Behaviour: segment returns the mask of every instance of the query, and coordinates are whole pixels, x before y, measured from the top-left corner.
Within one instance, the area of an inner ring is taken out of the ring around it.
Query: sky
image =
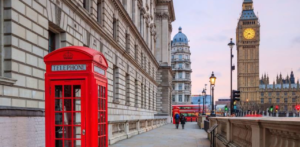
[[[232,37],[235,43],[236,29],[238,20],[242,11],[242,6],[243,0],[173,0],[174,2],[176,20],[172,24],[173,27],[172,38],[178,33],[179,26],[181,26],[183,33],[187,35],[189,42],[191,53],[191,66],[193,71],[192,76],[192,94],[201,94],[205,84],[209,84],[209,78],[213,70],[216,76],[215,99],[230,98],[230,49],[227,45]],[[260,54],[260,76],[265,73],[269,75],[271,83],[276,79],[276,75],[280,73],[285,77],[293,70],[297,81],[300,77],[300,0],[254,0],[254,11],[259,18],[261,26]],[[233,73],[233,90],[237,87],[236,69]],[[233,59],[233,64],[237,65],[236,50],[236,45],[233,49],[234,58]]]

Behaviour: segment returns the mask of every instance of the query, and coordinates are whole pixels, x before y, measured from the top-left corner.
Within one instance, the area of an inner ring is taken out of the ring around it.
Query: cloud
[[[228,39],[228,37],[224,36],[217,36],[211,37],[213,36],[209,36],[204,38],[202,38],[208,41],[215,42],[220,42],[224,41]]]
[[[294,37],[293,43],[300,43],[300,36],[299,36],[295,38]]]

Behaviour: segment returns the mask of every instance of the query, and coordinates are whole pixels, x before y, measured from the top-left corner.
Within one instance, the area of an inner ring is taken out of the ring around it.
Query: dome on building
[[[186,43],[187,44],[188,43],[188,39],[186,35],[183,33],[182,34],[182,29],[183,28],[179,27],[179,32],[175,35],[173,39],[173,43]]]

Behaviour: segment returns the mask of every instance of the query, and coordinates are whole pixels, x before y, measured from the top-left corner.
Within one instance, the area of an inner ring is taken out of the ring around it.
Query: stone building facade
[[[172,104],[191,104],[191,72],[192,74],[190,55],[191,55],[190,48],[189,44],[187,43],[189,42],[187,36],[183,33],[182,32],[182,28],[180,27],[178,32],[174,37],[172,43],[171,57],[172,61],[172,68],[175,74],[172,84],[173,84],[172,100]]]
[[[260,80],[259,93],[260,100],[259,105],[262,110],[266,110],[268,108],[272,105],[273,105],[275,109],[275,105],[279,105],[279,112],[294,112],[296,111],[295,106],[300,103],[300,90],[299,79],[296,83],[295,78],[293,71],[285,78],[284,79],[280,73],[280,75],[276,77],[276,83],[274,80],[272,84],[270,84],[269,80],[269,76],[265,74]]]
[[[170,48],[170,36],[172,29],[171,23],[176,19],[172,0],[1,0],[0,5],[0,50],[1,54],[0,63],[0,130],[8,130],[0,133],[1,144],[8,146],[44,146],[44,109],[45,105],[44,82],[45,65],[43,61],[43,57],[56,49],[67,46],[87,46],[103,53],[108,61],[109,67],[107,71],[108,85],[108,97],[109,143],[112,144],[120,140],[125,139],[165,124],[170,115],[171,94],[162,93],[161,90],[173,90],[168,79],[172,79],[170,54],[166,54]],[[7,138],[12,138],[18,141],[13,141]],[[22,131],[22,136],[18,135]]]

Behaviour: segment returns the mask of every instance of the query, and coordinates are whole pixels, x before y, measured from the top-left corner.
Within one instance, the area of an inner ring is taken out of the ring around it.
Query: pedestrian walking
[[[186,117],[183,115],[181,115],[180,120],[182,125],[182,129],[184,129],[185,122],[187,121]]]
[[[176,129],[178,129],[179,124],[180,120],[180,116],[177,112],[177,114],[175,114],[175,119]]]

